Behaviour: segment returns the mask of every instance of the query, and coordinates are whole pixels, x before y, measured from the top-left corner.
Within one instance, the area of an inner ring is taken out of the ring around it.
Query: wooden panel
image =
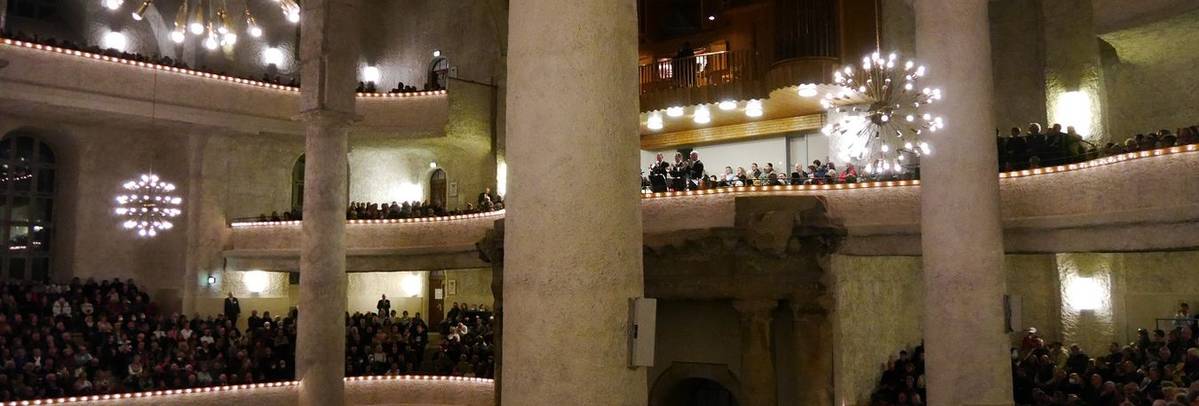
[[[656,150],[680,146],[690,146],[746,140],[781,133],[814,130],[820,129],[824,124],[824,114],[812,114],[801,116],[791,117],[739,124],[650,135],[642,135],[641,140],[641,150]]]

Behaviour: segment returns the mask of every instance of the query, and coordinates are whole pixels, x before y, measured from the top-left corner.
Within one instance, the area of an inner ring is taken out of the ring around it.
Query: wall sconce
[[[216,282],[216,277],[211,274],[209,274],[206,279],[208,286],[213,286]]]

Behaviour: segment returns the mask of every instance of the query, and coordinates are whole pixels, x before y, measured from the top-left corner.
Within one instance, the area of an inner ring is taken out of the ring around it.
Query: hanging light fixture
[[[262,28],[258,25],[250,10],[248,0],[245,5],[244,15],[246,22],[247,32],[251,37],[258,38],[262,36],[263,32]]]
[[[207,29],[207,35],[203,43],[204,47],[209,50],[215,50],[219,45],[219,39],[218,35],[213,26],[212,23],[209,23]]]
[[[169,34],[172,41],[177,44],[181,44],[186,38],[188,2],[187,0],[182,0],[182,3],[177,11],[172,32]]]
[[[283,13],[289,22],[294,23],[298,23],[300,20],[300,6],[293,0],[277,0]]]
[[[925,67],[916,65],[915,61],[908,61],[901,66],[897,65],[897,55],[893,53],[884,58],[878,51],[863,58],[860,71],[849,65],[834,73],[834,82],[844,88],[839,92],[826,94],[821,102],[826,111],[844,114],[843,118],[827,125],[822,130],[823,134],[853,137],[841,159],[860,161],[867,173],[903,172],[900,163],[905,155],[919,156],[931,154],[930,144],[920,139],[930,132],[935,132],[944,127],[943,119],[925,111],[928,105],[941,99],[941,90],[926,87],[918,90],[918,82],[925,74]]]
[[[151,4],[153,0],[144,0],[139,6],[132,14],[132,18],[136,21],[142,21],[146,12],[148,8]]]
[[[117,216],[124,218],[122,225],[124,229],[135,230],[139,237],[155,237],[158,233],[173,228],[173,224],[170,219],[177,217],[181,214],[182,198],[171,193],[176,189],[175,185],[169,182],[161,181],[158,176],[152,173],[142,174],[139,178],[125,182],[122,186],[123,192],[115,198],[117,205],[114,211]]]
[[[192,19],[191,20],[188,26],[190,31],[193,35],[201,35],[205,32],[204,9],[203,0],[197,0]]]

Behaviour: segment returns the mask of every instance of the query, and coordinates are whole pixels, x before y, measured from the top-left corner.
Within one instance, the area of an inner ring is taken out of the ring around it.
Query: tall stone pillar
[[[734,300],[733,305],[739,316],[741,331],[741,374],[742,392],[746,398],[744,406],[777,406],[777,393],[776,374],[771,347],[771,330],[772,312],[777,306],[777,301],[769,299]]]
[[[505,225],[502,402],[508,405],[558,404],[635,405],[647,403],[647,380],[644,368],[627,368],[628,299],[643,295],[641,215],[639,193],[637,34],[635,0],[511,0],[509,18],[509,33],[506,153],[510,176]],[[578,173],[603,172],[604,176],[590,177],[584,185],[558,175],[565,166]]]
[[[988,19],[988,0],[919,0],[915,2],[916,20],[916,42],[918,57],[930,70],[930,85],[942,88],[945,101],[931,106],[945,119],[946,128],[927,137],[934,153],[921,161],[921,220],[923,264],[925,283],[925,334],[928,405],[1013,405],[1008,338],[1005,334],[1003,300],[1005,281],[1003,270],[1003,249],[992,103],[993,85]]]
[[[793,302],[790,306],[792,316],[793,342],[791,346],[795,359],[795,385],[797,389],[797,399],[799,404],[808,405],[831,406],[833,402],[833,357],[832,326],[825,311]]]
[[[300,264],[300,296],[296,359],[297,377],[300,381],[299,404],[306,406],[335,406],[344,404],[344,329],[346,302],[345,248],[344,244],[347,170],[348,127],[354,119],[356,71],[359,32],[354,21],[358,0],[308,0],[303,3],[303,21],[301,29],[301,118],[306,126],[303,231]]]
[[[7,7],[8,0],[0,0],[0,30],[6,29],[6,25]]]

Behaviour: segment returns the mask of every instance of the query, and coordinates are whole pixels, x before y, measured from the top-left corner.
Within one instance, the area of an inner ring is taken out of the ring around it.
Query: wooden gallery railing
[[[758,74],[755,68],[753,50],[743,50],[741,51],[726,51],[707,53],[693,56],[657,61],[640,66],[640,88],[642,94],[664,90],[693,88],[726,84],[739,81],[754,80]]]

